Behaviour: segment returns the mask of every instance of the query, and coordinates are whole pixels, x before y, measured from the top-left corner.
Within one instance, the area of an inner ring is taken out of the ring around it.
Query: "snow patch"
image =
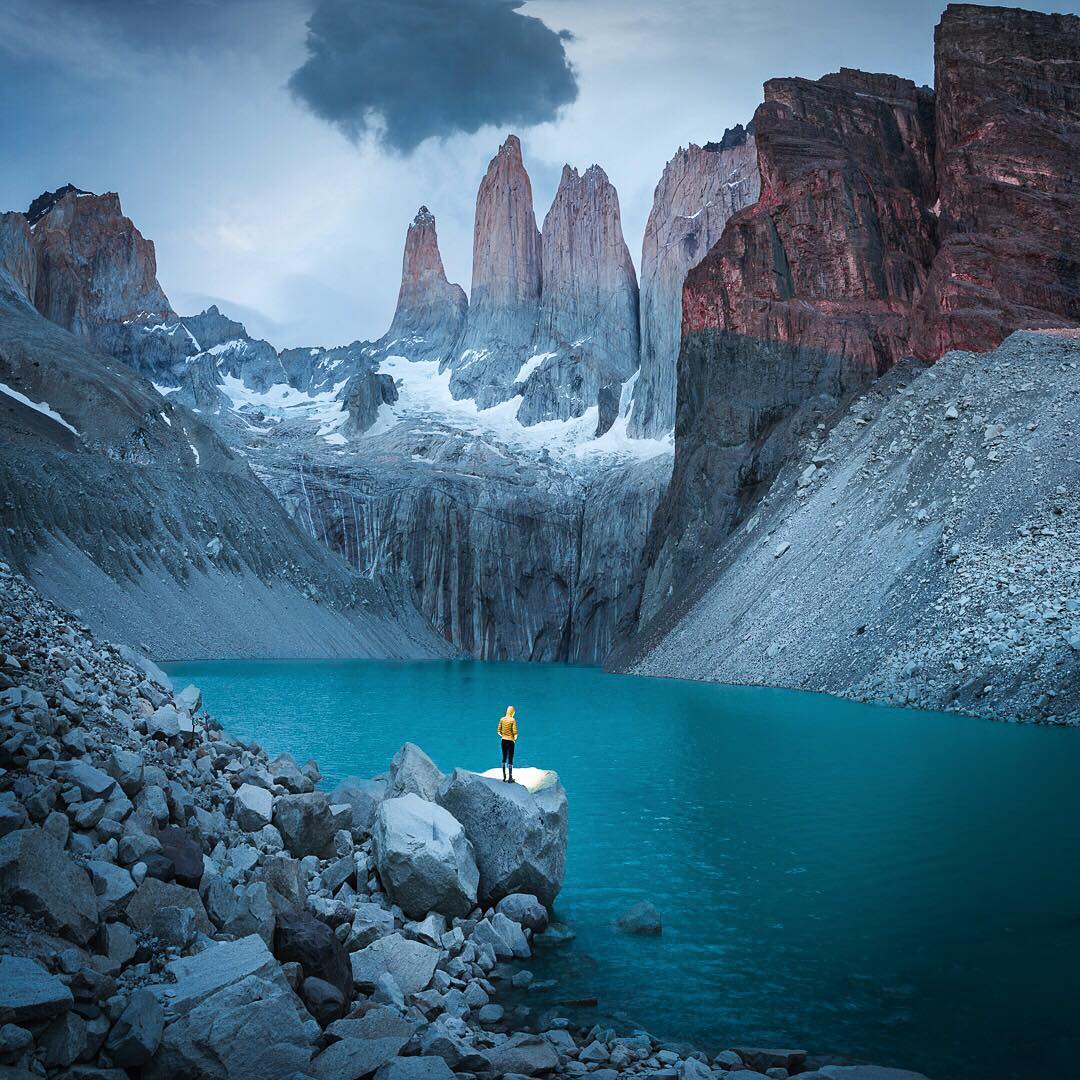
[[[159,413],[159,415],[162,420],[169,426],[172,427],[172,422],[170,418],[163,412]]]
[[[337,431],[333,433],[322,436],[325,442],[330,445],[337,446],[347,445],[347,440],[345,436]]]
[[[522,383],[526,381],[531,375],[538,368],[548,359],[559,355],[555,352],[546,352],[544,353],[536,354],[528,358],[522,365],[516,376],[514,381]]]
[[[81,439],[81,433],[57,412],[51,408],[47,402],[36,403],[20,392],[0,382],[0,391],[24,405],[56,422]]]

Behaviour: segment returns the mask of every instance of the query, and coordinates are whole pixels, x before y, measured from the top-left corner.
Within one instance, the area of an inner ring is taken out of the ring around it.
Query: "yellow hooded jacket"
[[[501,739],[516,742],[518,733],[514,706],[508,706],[505,715],[498,721],[498,733]]]

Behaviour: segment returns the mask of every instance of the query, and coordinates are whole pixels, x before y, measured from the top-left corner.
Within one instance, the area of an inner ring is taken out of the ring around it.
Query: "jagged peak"
[[[51,192],[45,192],[33,200],[24,215],[31,226],[35,224],[43,217],[60,201],[67,195],[72,194],[79,196],[92,196],[96,193],[75,187],[73,184],[69,183]]]
[[[497,157],[506,156],[516,157],[519,162],[522,160],[522,151],[519,137],[515,134],[511,133],[507,137],[499,149]]]
[[[422,205],[418,210],[412,222],[413,225],[435,225],[435,215],[430,211],[426,205]]]

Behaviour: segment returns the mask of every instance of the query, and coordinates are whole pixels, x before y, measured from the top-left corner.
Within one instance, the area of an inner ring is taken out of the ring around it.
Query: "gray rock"
[[[439,950],[419,942],[407,940],[398,933],[394,933],[352,954],[351,959],[353,981],[360,988],[374,988],[382,974],[389,973],[406,996],[417,993],[429,986],[440,956]]]
[[[549,908],[561,888],[564,873],[568,822],[567,802],[565,792],[555,773],[545,773],[536,791],[529,791],[521,784],[509,784],[457,768],[440,788],[438,800],[461,824],[472,845],[480,875],[479,898],[483,904],[494,903],[513,893],[531,893]]]
[[[384,799],[379,808],[372,834],[373,851],[380,878],[390,897],[412,918],[421,918],[426,912],[435,911],[448,916],[465,916],[476,906],[479,874],[470,844],[460,824],[447,810],[414,794]]]
[[[88,860],[85,866],[90,871],[93,888],[97,898],[99,912],[102,917],[115,914],[135,891],[136,887],[129,871],[112,863],[101,860]]]
[[[322,980],[336,987],[346,1002],[351,998],[352,984],[352,971],[347,951],[329,926],[305,911],[285,911],[278,916],[273,939],[273,953],[282,962],[299,962],[306,978]]]
[[[190,908],[167,905],[155,911],[150,926],[150,933],[166,946],[183,950],[192,943],[195,937],[195,912]]]
[[[139,754],[118,748],[114,748],[111,752],[104,769],[120,786],[124,793],[130,796],[135,795],[142,787],[144,772],[143,759]]]
[[[369,1009],[360,1018],[337,1020],[327,1028],[327,1034],[339,1039],[350,1038],[369,1040],[397,1037],[407,1041],[415,1032],[420,1025],[418,1020],[404,1017],[398,1010],[385,1006]]]
[[[145,860],[147,856],[162,852],[161,843],[157,838],[142,833],[132,832],[121,837],[118,846],[118,861],[125,866],[131,866],[137,862]]]
[[[481,1024],[488,1025],[493,1025],[502,1021],[505,1011],[503,1006],[492,1003],[481,1007],[478,1013],[478,1019]]]
[[[335,986],[319,978],[308,978],[303,980],[300,991],[300,995],[309,1013],[323,1027],[342,1017],[348,1005],[348,998]]]
[[[330,794],[330,803],[350,805],[352,812],[352,829],[362,833],[370,833],[378,807],[386,793],[387,784],[385,780],[372,780],[351,776],[341,781]]]
[[[37,1048],[45,1065],[52,1069],[68,1068],[85,1053],[88,1041],[87,1024],[83,1017],[74,1012],[69,1012],[52,1020],[37,1037]]]
[[[733,1047],[734,1050],[745,1064],[751,1068],[762,1072],[770,1068],[784,1068],[791,1072],[796,1072],[804,1065],[808,1053],[804,1050],[792,1049],[753,1047]]]
[[[245,783],[235,793],[235,818],[241,829],[247,832],[256,832],[271,823],[273,816],[273,797],[268,790]]]
[[[642,900],[636,903],[619,917],[616,921],[617,927],[625,933],[642,936],[654,936],[662,934],[662,924],[660,914],[651,902]]]
[[[309,855],[327,857],[333,853],[333,843],[336,827],[327,795],[321,792],[278,796],[273,809],[273,823],[281,835],[285,847],[292,856],[299,858]]]
[[[173,961],[166,965],[166,970],[177,981],[151,986],[151,991],[164,1008],[167,1021],[186,1014],[223,989],[253,976],[261,980],[281,977],[280,966],[259,935],[251,935],[234,942],[218,943],[199,953]]]
[[[56,762],[54,769],[54,776],[68,783],[74,784],[80,791],[84,800],[105,799],[116,789],[116,781],[106,773],[82,760],[75,760]]]
[[[72,1008],[75,1000],[68,986],[59,978],[50,974],[37,962],[29,958],[17,956],[0,956],[0,1023],[35,1024],[60,1015]]]
[[[419,1056],[415,1057],[396,1057],[380,1067],[375,1074],[375,1080],[453,1080],[454,1074],[441,1058],[429,1056]]]
[[[272,975],[252,974],[222,987],[166,1026],[160,1047],[144,1074],[150,1080],[168,1080],[182,1076],[196,1076],[210,1080],[281,1080],[295,1073],[309,1074],[313,1046],[319,1034],[318,1024],[308,1015],[288,985],[279,967],[275,966]]]
[[[18,1057],[34,1045],[34,1035],[28,1030],[12,1023],[5,1023],[0,1028],[0,1056],[7,1060]]]
[[[496,910],[526,929],[539,933],[547,928],[549,921],[548,909],[534,895],[522,893],[513,893],[500,900],[496,906]]]
[[[396,1057],[407,1040],[402,1037],[363,1039],[346,1037],[333,1044],[316,1057],[312,1063],[311,1071],[316,1080],[357,1080],[369,1076],[386,1063]]]
[[[384,799],[392,799],[411,794],[430,802],[436,800],[440,785],[445,777],[427,754],[415,744],[407,742],[397,752],[391,762]]]
[[[393,932],[395,924],[393,914],[385,908],[373,903],[360,903],[357,907],[347,941],[347,947],[351,950],[364,947]]]
[[[165,882],[147,876],[139,885],[125,908],[125,920],[136,930],[150,931],[154,914],[163,907],[170,906],[191,908],[195,916],[194,927],[197,932],[211,935],[214,930],[198,892],[172,882]]]
[[[0,897],[43,919],[49,928],[85,945],[98,929],[98,906],[88,874],[71,859],[54,837],[36,827],[13,832],[0,839]]]
[[[147,989],[136,989],[109,1034],[105,1047],[116,1065],[125,1068],[136,1068],[146,1065],[156,1051],[160,1043],[164,1027],[164,1012],[156,996]]]
[[[505,1042],[485,1051],[484,1055],[488,1060],[491,1070],[499,1074],[515,1073],[527,1076],[534,1076],[554,1071],[559,1066],[559,1056],[552,1044],[541,1036],[527,1033],[518,1033],[513,1035]],[[591,1060],[584,1057],[580,1060]]]

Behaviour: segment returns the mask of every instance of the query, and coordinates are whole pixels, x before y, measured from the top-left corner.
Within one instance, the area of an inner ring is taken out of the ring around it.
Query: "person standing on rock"
[[[514,705],[508,705],[504,716],[498,721],[498,733],[501,740],[502,754],[502,775],[503,781],[513,783],[513,770],[514,750],[518,734]]]

